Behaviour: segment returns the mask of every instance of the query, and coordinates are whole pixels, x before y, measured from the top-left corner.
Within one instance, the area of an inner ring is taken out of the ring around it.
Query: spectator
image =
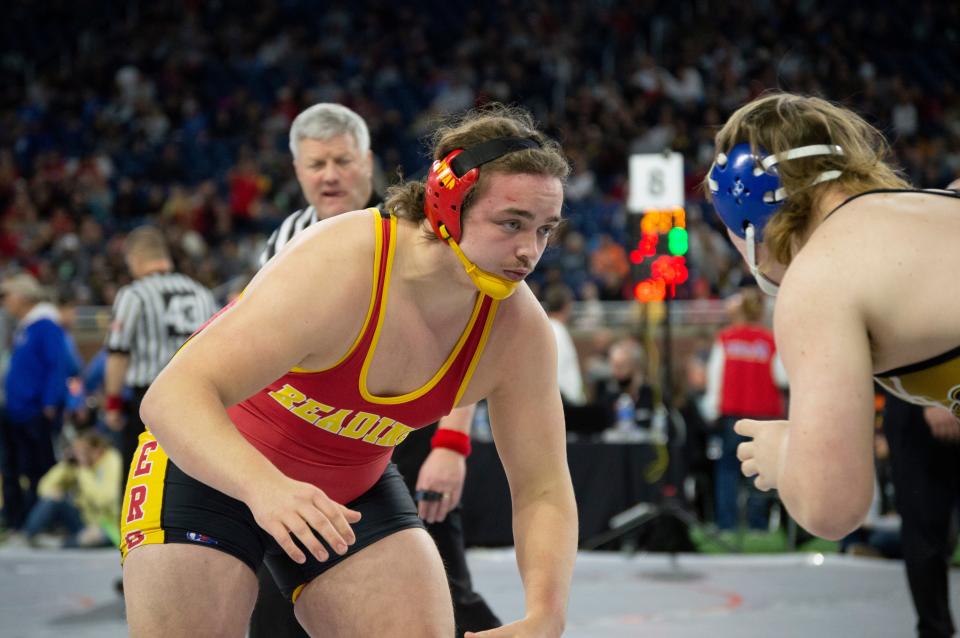
[[[558,264],[562,273],[562,280],[570,289],[577,290],[587,280],[589,259],[586,250],[586,244],[584,236],[576,230],[569,230],[564,237],[558,258]]]
[[[5,417],[0,427],[2,438],[0,465],[2,472],[4,517],[6,526],[12,529],[20,529],[35,500],[40,479],[55,463],[53,438],[59,431],[61,417],[67,394],[67,379],[71,371],[72,361],[56,307],[47,301],[48,293],[33,276],[22,272],[0,283],[4,309],[17,320],[10,362],[5,381],[6,404]],[[26,478],[26,488],[22,487],[21,477]]]
[[[590,270],[592,275],[605,283],[605,287],[621,291],[630,272],[630,266],[625,249],[607,233],[600,233],[598,240],[598,246],[592,253],[590,257]]]
[[[600,302],[598,289],[595,283],[590,280],[586,280],[580,288],[580,295],[581,301],[578,314],[574,322],[577,329],[588,331],[594,331],[600,329],[604,322],[604,311],[602,302]]]
[[[640,431],[649,429],[653,415],[654,399],[652,387],[647,383],[645,374],[646,358],[642,345],[633,338],[622,338],[611,345],[607,356],[610,372],[610,378],[598,382],[594,395],[596,404],[603,409],[608,427],[607,440],[635,437]]]
[[[786,387],[786,376],[776,350],[772,332],[763,324],[764,304],[762,292],[750,286],[728,300],[728,310],[733,324],[717,334],[707,365],[706,393],[701,404],[704,419],[714,423],[721,441],[720,457],[715,461],[715,523],[720,530],[730,530],[736,527],[738,519],[737,498],[741,483],[737,446],[746,439],[732,430],[738,418],[775,419],[784,417],[784,405],[781,388]],[[749,526],[757,531],[767,529],[766,500],[755,488],[750,488],[747,517]]]
[[[95,217],[112,234],[153,219],[172,189],[181,187],[191,199],[213,182],[217,191],[203,207],[202,220],[181,208],[175,224],[206,226],[201,232],[215,246],[224,236],[253,234],[264,229],[276,210],[288,210],[298,188],[279,159],[284,125],[303,103],[349,96],[377,134],[388,175],[399,165],[410,175],[422,167],[419,135],[436,111],[496,99],[527,104],[562,135],[568,148],[578,150],[567,199],[589,213],[590,227],[577,227],[591,246],[600,232],[622,233],[627,219],[624,209],[627,157],[632,139],[657,152],[667,144],[686,155],[688,181],[697,181],[712,160],[712,131],[739,103],[782,79],[799,92],[842,95],[881,128],[899,132],[893,148],[909,177],[928,186],[939,186],[945,159],[935,146],[958,147],[958,43],[949,30],[959,19],[954,3],[939,3],[919,22],[912,4],[885,5],[883,24],[871,19],[865,8],[816,1],[783,7],[771,2],[738,15],[737,29],[756,34],[776,24],[778,46],[771,48],[764,38],[733,38],[722,21],[708,20],[710,7],[661,6],[650,37],[636,38],[636,29],[610,28],[610,14],[623,16],[622,24],[648,24],[645,6],[616,0],[605,11],[585,12],[572,0],[530,7],[530,18],[489,25],[487,15],[497,15],[495,2],[481,0],[467,18],[452,25],[431,12],[386,5],[371,13],[356,7],[317,14],[306,0],[291,0],[279,8],[270,3],[252,3],[244,24],[196,36],[197,25],[230,22],[229,7],[207,3],[184,12],[162,5],[137,15],[152,28],[140,29],[138,20],[98,23],[96,9],[57,22],[45,3],[25,3],[10,22],[32,27],[10,42],[11,55],[38,63],[10,67],[0,140],[0,258],[46,263],[65,229]],[[697,264],[691,224],[690,272],[710,279],[713,295],[724,293],[728,277],[711,275],[711,266]],[[891,56],[883,43],[897,23],[918,25],[902,38],[905,55]],[[360,32],[384,48],[366,47],[334,33]],[[95,303],[112,303],[111,288],[91,285]],[[910,51],[918,42],[939,42],[939,48],[920,57]],[[158,49],[178,51],[158,65],[143,56]],[[604,287],[604,298],[623,298],[623,290],[612,285]],[[462,42],[450,59],[435,53],[448,50],[448,41]],[[319,76],[303,80],[318,58],[322,60]],[[71,285],[85,286],[85,275],[69,275]],[[823,46],[809,47],[809,33],[817,33]],[[697,205],[702,196],[691,190],[687,205]],[[38,55],[41,41],[52,51],[58,55]],[[237,42],[263,42],[265,46],[239,47]],[[249,138],[254,157],[237,139]],[[397,31],[417,35],[398,41]],[[665,47],[670,38],[684,46]],[[110,274],[122,275],[122,263]],[[65,115],[53,118],[54,106]]]
[[[120,509],[121,461],[120,454],[101,434],[88,429],[74,439],[63,459],[45,474],[39,483],[39,500],[30,511],[22,532],[31,546],[39,533],[61,526],[66,528],[68,535],[63,543],[64,547],[87,547],[108,545],[117,537]]]
[[[565,405],[582,406],[586,401],[578,354],[568,329],[573,305],[573,295],[569,288],[558,283],[546,288],[544,295],[544,306],[557,341],[558,351],[558,379],[561,397]]]

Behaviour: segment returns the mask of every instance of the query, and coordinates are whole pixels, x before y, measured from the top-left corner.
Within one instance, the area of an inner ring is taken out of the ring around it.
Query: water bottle
[[[477,441],[482,442],[489,442],[493,440],[492,432],[490,427],[489,418],[486,401],[482,401],[477,404],[472,425],[472,438]]]
[[[636,411],[634,402],[631,396],[626,393],[622,393],[615,402],[615,413],[616,419],[615,426],[618,431],[625,432],[632,432],[635,428],[635,413]]]

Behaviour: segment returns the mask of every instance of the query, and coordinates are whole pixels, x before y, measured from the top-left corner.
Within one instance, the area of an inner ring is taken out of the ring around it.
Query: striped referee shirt
[[[279,227],[269,237],[265,247],[260,255],[258,266],[261,268],[285,245],[297,234],[318,220],[315,208],[311,205],[306,208],[296,211],[285,218]]]
[[[111,327],[106,338],[107,352],[128,354],[130,358],[125,380],[126,385],[142,389],[149,385],[185,341],[217,311],[217,304],[210,290],[187,276],[172,272],[161,272],[148,275],[120,288],[113,303]]]
[[[298,210],[287,216],[276,230],[269,237],[264,248],[259,257],[257,266],[261,268],[296,235],[318,221],[316,209],[312,205],[302,209]],[[370,199],[364,208],[382,208],[383,204],[376,193],[371,193]]]

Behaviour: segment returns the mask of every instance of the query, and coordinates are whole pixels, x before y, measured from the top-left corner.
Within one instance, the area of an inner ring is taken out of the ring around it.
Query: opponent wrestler
[[[775,311],[775,335],[792,391],[788,420],[768,421],[740,420],[735,431],[754,439],[738,446],[743,473],[765,491],[775,487],[791,515],[808,531],[828,539],[839,539],[860,525],[870,506],[874,483],[873,452],[873,378],[900,397],[924,405],[943,405],[960,416],[960,295],[955,294],[955,274],[960,271],[960,193],[912,190],[888,163],[889,149],[881,134],[853,112],[817,98],[778,93],[759,98],[735,112],[716,136],[717,157],[707,177],[709,194],[732,239],[763,289],[778,293]]]
[[[562,630],[576,546],[577,514],[567,465],[554,340],[545,315],[523,279],[536,264],[560,218],[563,182],[570,169],[555,143],[536,130],[526,112],[502,107],[469,114],[460,122],[438,130],[432,152],[436,160],[426,180],[391,189],[384,211],[355,211],[314,224],[260,271],[243,295],[190,340],[155,381],[144,400],[142,414],[149,427],[133,464],[123,511],[124,582],[131,635],[243,635],[256,594],[256,567],[265,557],[283,592],[294,600],[297,618],[311,635],[388,636],[449,636],[454,632],[451,603],[440,559],[397,472],[388,469],[390,450],[412,430],[437,420],[455,407],[487,398],[493,431],[511,487],[517,557],[526,593],[525,618],[476,636],[558,636]]]

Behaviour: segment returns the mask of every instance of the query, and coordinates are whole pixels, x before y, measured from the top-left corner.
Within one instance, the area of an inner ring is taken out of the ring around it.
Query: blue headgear
[[[779,209],[787,198],[787,194],[781,183],[776,165],[781,161],[821,155],[843,155],[843,149],[837,145],[819,144],[794,148],[775,155],[769,154],[763,149],[758,149],[759,155],[755,155],[748,143],[738,143],[727,154],[719,152],[708,174],[708,184],[717,213],[730,231],[739,237],[746,240],[749,265],[761,288],[769,294],[775,294],[777,285],[764,277],[757,266],[756,253],[756,244],[762,240],[763,229],[771,216]],[[823,171],[810,185],[838,178],[842,172],[838,170]]]
[[[748,143],[741,143],[734,146],[728,154],[719,153],[708,174],[708,183],[716,210],[727,227],[739,237],[744,238],[747,225],[755,226],[758,240],[768,220],[785,201],[787,194],[781,184],[776,165],[782,161],[820,155],[843,155],[843,150],[839,146],[822,144],[793,148],[777,155],[768,154],[763,148],[759,149],[759,156],[754,154]],[[840,176],[840,171],[833,170],[821,173],[811,185],[834,179]]]

